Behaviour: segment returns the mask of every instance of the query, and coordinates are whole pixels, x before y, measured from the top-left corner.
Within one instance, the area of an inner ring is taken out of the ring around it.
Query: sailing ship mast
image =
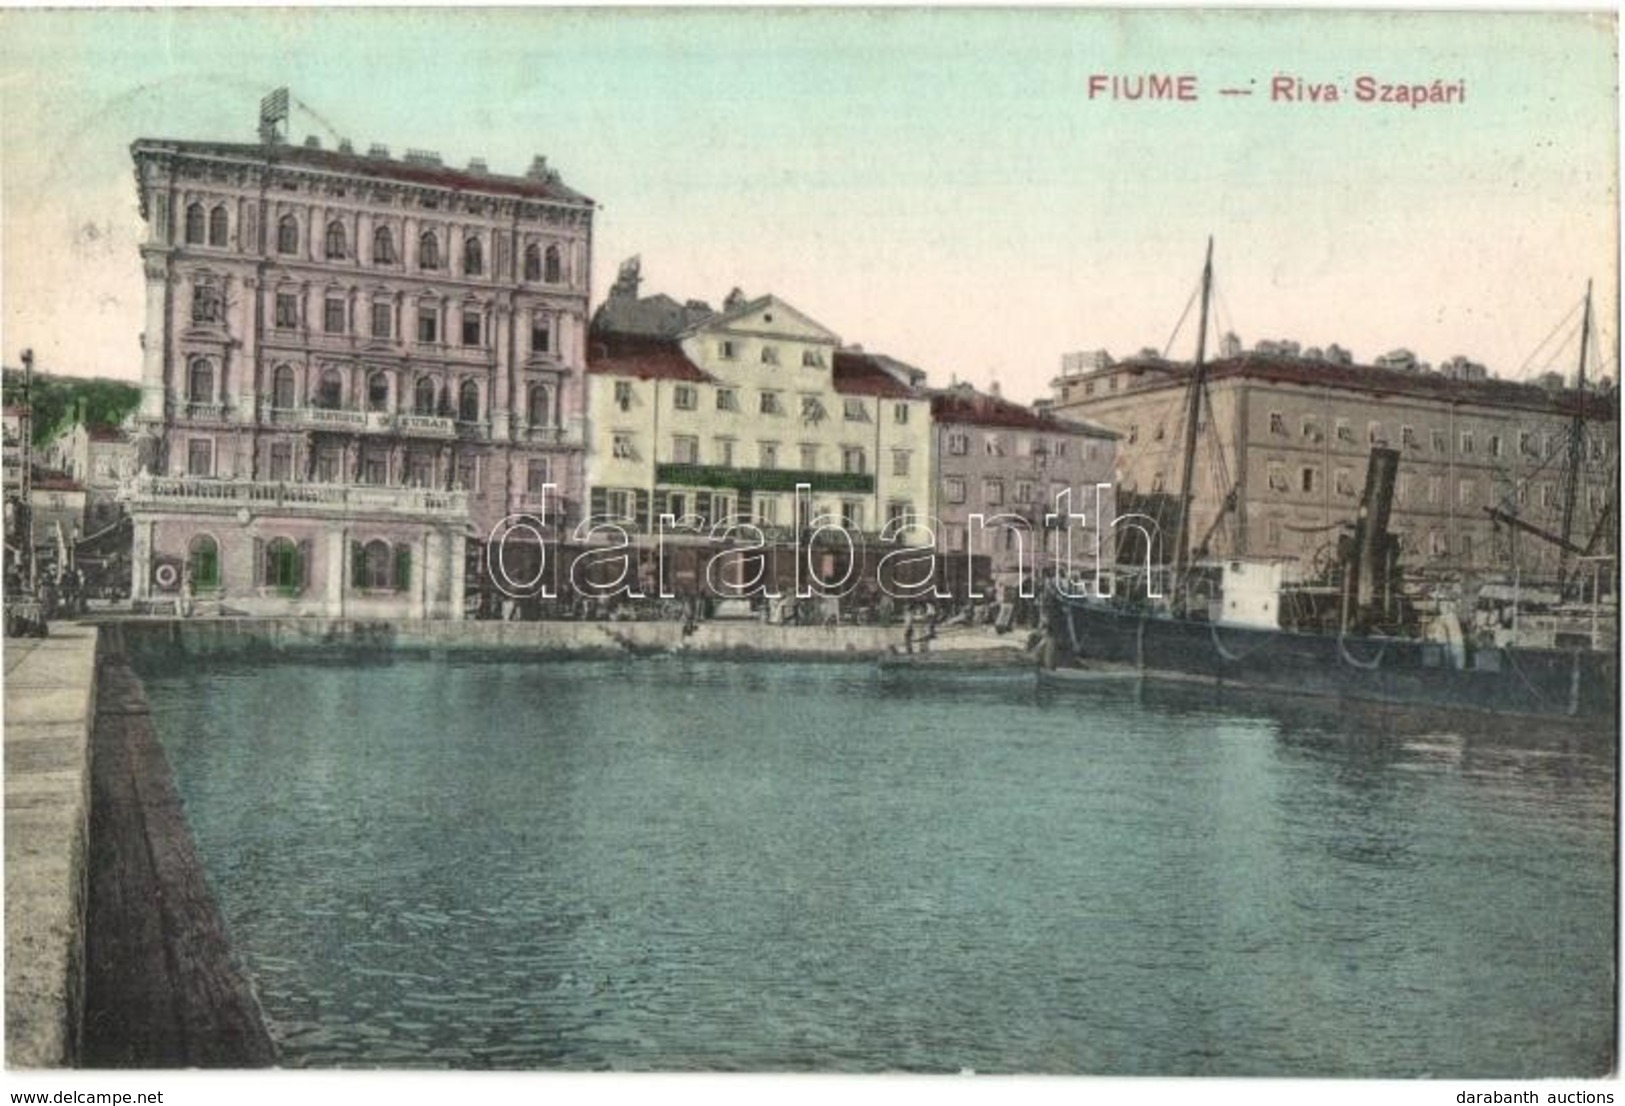
[[[1586,362],[1592,317],[1592,284],[1588,281],[1580,340],[1579,359],[1576,387],[1576,405],[1569,432],[1567,466],[1565,474],[1558,581],[1560,593],[1567,580],[1573,523],[1581,466],[1584,462],[1586,423],[1585,414]]]
[[[1202,283],[1197,350],[1189,388],[1184,434],[1181,478],[1179,487],[1180,505],[1179,527],[1176,540],[1173,593],[1176,598],[1189,570],[1190,552],[1190,528],[1193,500],[1193,475],[1198,423],[1206,377],[1205,346],[1212,279],[1212,236],[1208,240]]]

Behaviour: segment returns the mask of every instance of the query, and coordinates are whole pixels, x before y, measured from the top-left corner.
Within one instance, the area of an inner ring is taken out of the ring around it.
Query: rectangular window
[[[849,474],[863,474],[866,470],[866,456],[863,448],[847,447],[842,449],[842,458],[843,472]]]
[[[1352,428],[1348,419],[1342,418],[1337,418],[1335,424],[1335,431],[1337,440],[1346,443],[1352,443],[1354,439]]]
[[[965,483],[962,478],[950,477],[944,480],[944,492],[946,500],[950,503],[958,504],[965,502],[966,492]]]
[[[434,344],[438,342],[439,335],[438,326],[438,314],[436,310],[431,308],[420,308],[418,313],[417,334],[418,342],[424,344]]]
[[[694,410],[697,403],[697,391],[692,385],[679,384],[674,387],[673,396],[674,407],[678,410]]]
[[[188,442],[188,464],[187,471],[189,475],[208,477],[213,475],[212,457],[213,453],[213,442],[205,439],[193,439]]]
[[[820,351],[813,349],[803,350],[801,362],[803,367],[813,367],[815,368],[823,366],[823,359]]]
[[[628,411],[632,405],[633,395],[632,384],[628,381],[616,381],[614,388],[614,401],[621,411]]]
[[[844,420],[861,422],[868,421],[868,413],[864,400],[850,397],[843,401]]]
[[[716,407],[718,411],[738,412],[739,404],[737,390],[730,388],[719,388],[716,392]]]
[[[1032,482],[1023,480],[1016,483],[1015,490],[1015,499],[1017,503],[1024,505],[1034,503],[1034,486]]]
[[[1465,430],[1460,432],[1460,452],[1464,455],[1472,454],[1474,451],[1474,436],[1472,431]]]
[[[775,392],[763,392],[760,396],[759,410],[761,414],[778,416],[783,414],[783,409],[779,394]]]
[[[724,360],[731,360],[736,359],[737,355],[736,347],[734,342],[730,340],[723,340],[719,342],[719,357]]]
[[[1519,453],[1524,456],[1535,456],[1538,452],[1534,446],[1533,437],[1530,432],[1524,431],[1518,432],[1518,445]]]
[[[843,500],[841,504],[842,526],[850,531],[860,531],[863,527],[863,505],[861,501],[851,500]]]
[[[1004,500],[1004,486],[1002,480],[990,479],[984,481],[983,492],[984,502],[989,505],[1001,505]]]
[[[390,305],[386,303],[374,303],[371,307],[371,337],[381,339],[389,339],[392,335],[392,310]]]
[[[1004,457],[1006,448],[1004,441],[999,435],[989,433],[984,440],[984,444],[986,455],[992,457]]]
[[[463,311],[461,322],[461,335],[462,345],[466,347],[479,347],[482,343],[482,319],[479,313],[470,311]]]
[[[800,467],[805,470],[816,470],[818,466],[819,448],[816,444],[801,444],[800,449]]]
[[[1502,437],[1498,434],[1489,436],[1489,451],[1492,457],[1501,457],[1503,452],[1502,441]]]
[[[1286,436],[1286,430],[1284,417],[1283,413],[1271,411],[1268,416],[1269,422],[1269,433],[1273,435]],[[1159,438],[1161,436],[1159,427]]]
[[[435,458],[431,455],[420,453],[411,453],[407,461],[408,479],[411,486],[427,488],[435,485]]]
[[[1401,444],[1403,449],[1408,450],[1415,450],[1419,448],[1419,445],[1415,429],[1411,426],[1406,425],[1401,427]]]
[[[317,455],[316,471],[318,480],[324,483],[335,483],[340,481],[342,470],[342,454],[340,449],[336,447],[322,448]]]
[[[716,460],[716,464],[727,467],[735,465],[735,443],[733,439],[727,438],[715,438],[714,443],[714,449]]]
[[[324,332],[331,334],[337,334],[344,333],[346,329],[346,307],[345,302],[342,298],[330,297],[324,301]]]
[[[539,495],[550,481],[550,461],[546,458],[532,458],[527,461],[527,490],[533,495]]]
[[[480,481],[481,469],[478,456],[462,456],[458,458],[456,469],[456,481],[459,487],[472,492],[478,492],[480,488]]]
[[[894,450],[892,471],[894,476],[908,476],[910,469],[910,452],[906,450]]]
[[[1441,429],[1433,429],[1431,432],[1431,441],[1432,451],[1436,453],[1446,453],[1448,450],[1447,436],[1445,431]]]
[[[295,293],[277,293],[275,299],[275,327],[283,329],[295,329],[298,324],[298,299]]]
[[[776,443],[762,442],[759,445],[759,467],[765,469],[775,469],[778,465],[778,447]]]
[[[1318,421],[1312,418],[1303,418],[1301,425],[1301,435],[1306,440],[1317,443],[1322,440],[1322,435]]]
[[[777,347],[771,346],[762,346],[760,359],[762,364],[775,365],[779,364],[779,355]]]
[[[676,463],[692,465],[697,464],[699,459],[698,438],[693,436],[685,435],[678,435],[673,437],[673,458]]]
[[[1130,424],[1127,434],[1127,440],[1128,444],[1136,444],[1138,440],[1138,424]]]
[[[1383,444],[1385,440],[1382,424],[1376,421],[1372,421],[1368,423],[1368,444],[1373,445]]]
[[[757,522],[763,525],[770,526],[778,525],[778,499],[777,495],[760,494],[755,497],[753,507],[754,515]]]
[[[269,456],[269,478],[274,481],[286,481],[292,479],[292,447],[290,443],[282,442],[275,442],[270,445]]]
[[[1430,476],[1428,479],[1428,502],[1431,504],[1437,504],[1441,501],[1443,487],[1442,478],[1438,476]]]
[[[533,320],[531,330],[531,350],[535,353],[550,353],[552,348],[550,323],[546,318]]]
[[[899,402],[894,404],[893,408],[894,418],[894,423],[899,425],[908,424],[909,408],[907,402]]]
[[[1354,496],[1354,491],[1352,475],[1349,469],[1339,467],[1334,474],[1334,487],[1337,494],[1341,496]]]
[[[957,431],[949,434],[948,439],[948,453],[955,455],[965,455],[968,451],[968,435]]]
[[[1312,493],[1315,491],[1317,470],[1312,467],[1302,467],[1300,475],[1300,488],[1303,493]]]
[[[911,506],[906,502],[898,502],[894,501],[887,504],[887,525],[893,529],[906,528],[909,524],[909,519],[911,515]]]
[[[605,500],[606,512],[613,519],[628,523],[634,522],[635,498],[634,493],[628,490],[620,489],[611,489],[606,492]]]
[[[1268,466],[1268,485],[1271,491],[1283,493],[1289,491],[1289,485],[1283,464],[1272,462]]]
[[[966,528],[960,525],[954,524],[946,527],[947,544],[950,551],[959,552],[964,550],[966,546]]]
[[[1458,502],[1462,505],[1467,505],[1473,502],[1474,496],[1474,485],[1472,480],[1460,480],[1458,487]]]
[[[636,456],[633,444],[632,434],[613,434],[612,439],[612,455],[615,459],[626,460],[635,460]]]
[[[369,450],[363,454],[362,469],[362,481],[367,484],[382,486],[388,482],[388,457],[381,453]]]

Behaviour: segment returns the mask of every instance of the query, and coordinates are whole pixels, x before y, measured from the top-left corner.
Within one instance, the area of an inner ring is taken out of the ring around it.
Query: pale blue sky
[[[1433,361],[1464,352],[1511,376],[1595,278],[1606,318],[1617,318],[1617,33],[1612,17],[1562,14],[945,10],[271,10],[0,12],[0,238],[5,360],[31,344],[46,368],[136,376],[142,315],[130,142],[139,136],[252,141],[259,96],[282,83],[316,115],[295,108],[292,133],[439,150],[451,165],[484,155],[496,172],[518,172],[544,152],[572,185],[599,200],[594,303],[624,256],[642,254],[647,290],[719,301],[731,286],[780,294],[844,337],[919,364],[936,378],[999,379],[1019,399],[1041,394],[1063,351],[1104,346],[1119,355],[1166,341],[1196,280],[1205,236],[1212,232],[1226,321],[1244,337],[1342,343],[1365,359],[1402,345]],[[1271,104],[1264,93],[1277,72],[1349,88],[1362,72],[1386,81],[1466,80],[1467,103],[1443,108]],[[1198,74],[1203,97],[1196,105],[1090,102],[1086,83],[1093,72]],[[1253,80],[1261,92],[1250,100],[1222,100],[1216,89]]]

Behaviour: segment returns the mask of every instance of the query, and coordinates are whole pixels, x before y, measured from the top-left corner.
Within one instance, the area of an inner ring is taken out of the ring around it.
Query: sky
[[[732,287],[781,296],[850,342],[918,364],[939,385],[958,377],[1026,401],[1044,394],[1064,351],[1105,348],[1120,358],[1147,346],[1192,355],[1195,314],[1174,334],[1197,286],[1207,237],[1214,237],[1217,323],[1242,337],[1343,345],[1364,361],[1401,346],[1434,363],[1462,353],[1510,379],[1575,366],[1578,306],[1593,279],[1611,374],[1618,315],[1617,28],[1612,14],[1018,9],[734,9],[345,9],[0,11],[0,350],[9,365],[26,345],[44,370],[138,378],[144,294],[136,245],[141,229],[128,146],[139,136],[253,142],[261,96],[285,84],[295,100],[290,137],[437,150],[451,166],[484,156],[494,172],[522,173],[538,153],[596,203],[593,303],[601,301],[621,259],[641,255],[645,290],[719,303]],[[1134,101],[1089,95],[1091,75],[1195,77],[1195,101]],[[1381,84],[1462,84],[1462,101],[1417,107],[1352,100],[1362,74]],[[1277,76],[1338,89],[1339,102],[1283,102],[1269,95]]]

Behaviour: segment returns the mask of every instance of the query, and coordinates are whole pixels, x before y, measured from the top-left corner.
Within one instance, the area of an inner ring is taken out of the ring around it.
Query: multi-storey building
[[[683,305],[662,295],[638,299],[638,266],[630,261],[594,320],[589,368],[589,415],[594,441],[588,476],[593,516],[623,519],[629,531],[650,535],[665,514],[711,523],[732,516],[750,519],[770,537],[787,538],[829,521],[867,539],[916,544],[928,540],[923,520],[931,498],[930,402],[919,386],[923,374],[889,358],[842,347],[837,335],[774,295],[748,298],[735,290],[718,312],[695,300]]]
[[[1338,536],[1358,511],[1371,448],[1389,446],[1401,452],[1390,526],[1400,539],[1404,568],[1411,572],[1550,572],[1558,568],[1556,546],[1493,520],[1486,508],[1497,508],[1548,530],[1558,530],[1575,428],[1581,429],[1571,534],[1581,548],[1608,528],[1618,456],[1617,401],[1612,390],[1579,392],[1554,379],[1533,385],[1490,379],[1481,367],[1456,360],[1433,372],[1402,356],[1389,368],[1355,365],[1350,358],[1252,350],[1209,364],[1207,398],[1201,409],[1193,491],[1191,545],[1213,552],[1296,558],[1305,572],[1334,558]],[[1120,481],[1124,491],[1172,505],[1179,490],[1190,365],[1143,357],[1061,375],[1053,382],[1057,409],[1089,417],[1122,433]]]
[[[933,464],[936,475],[932,515],[938,521],[938,546],[950,563],[969,554],[986,557],[994,580],[1032,593],[1041,575],[1058,566],[1077,575],[1092,578],[1098,558],[1108,563],[1115,559],[1110,536],[1115,510],[1114,472],[1117,435],[1106,428],[1019,405],[963,384],[935,393],[930,403],[934,429]]]
[[[480,538],[511,511],[535,512],[545,485],[552,485],[550,526],[562,526],[580,500],[584,467],[584,367],[593,203],[565,185],[540,157],[524,177],[492,174],[480,160],[454,170],[428,152],[323,150],[313,138],[301,146],[142,139],[132,147],[146,237],[140,247],[148,286],[140,424],[160,442],[150,469],[133,490],[137,598],[182,576],[232,606],[340,612],[406,608],[415,614],[459,615],[466,537]]]

